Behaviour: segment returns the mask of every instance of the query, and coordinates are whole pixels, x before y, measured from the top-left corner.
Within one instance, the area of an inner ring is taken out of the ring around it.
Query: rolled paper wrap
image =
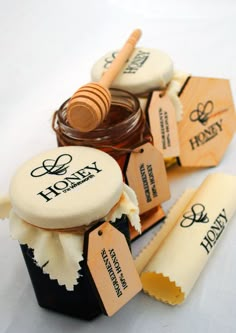
[[[174,305],[182,303],[187,297],[219,241],[224,230],[235,211],[236,181],[236,176],[228,175],[219,173],[209,175],[201,185],[198,190],[187,190],[172,209],[169,214],[165,223],[161,229],[150,243],[140,254],[136,259],[136,267],[141,274],[141,279],[144,291],[150,295],[161,301]]]

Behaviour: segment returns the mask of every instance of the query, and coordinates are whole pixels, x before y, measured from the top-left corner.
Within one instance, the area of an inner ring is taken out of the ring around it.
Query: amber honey
[[[81,132],[71,127],[68,122],[66,117],[67,111],[67,100],[57,112],[57,140],[59,146],[74,145],[91,146],[106,152],[116,159],[123,171],[128,152],[129,153],[138,146],[144,143],[152,140],[152,138],[146,123],[144,114],[140,107],[138,99],[133,95],[125,91],[115,89],[111,89],[112,98],[112,102],[110,110],[104,122],[99,127],[92,131],[88,132]]]

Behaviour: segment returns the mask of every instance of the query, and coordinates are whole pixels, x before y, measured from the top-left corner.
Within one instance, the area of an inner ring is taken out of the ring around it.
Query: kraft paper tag
[[[178,130],[176,116],[176,112],[175,108],[167,94],[162,96],[160,91],[154,91],[151,96],[149,106],[147,109],[147,115],[154,142],[154,146],[159,149],[162,153],[164,158],[167,158],[179,156],[179,145]]]
[[[135,267],[134,262],[124,235],[108,222],[104,222],[104,223],[85,233],[84,246],[84,255],[93,286],[97,295],[100,300],[101,307],[106,315],[111,316],[115,313],[139,292],[142,288],[141,282],[139,276]]]
[[[179,161],[182,166],[191,167],[205,167],[217,165],[223,156],[232,138],[236,128],[236,118],[229,80],[223,79],[196,77],[190,77],[184,85],[180,94],[180,100],[184,109],[182,121],[178,122],[180,150]]]
[[[150,143],[147,143],[140,146],[133,151],[129,156],[127,162],[126,173],[126,180],[128,184],[135,192],[138,199],[139,204],[140,214],[144,213],[157,206],[163,202],[169,199],[170,195],[169,185],[167,178],[166,170],[163,157],[160,151],[156,148]]]
[[[228,224],[235,212],[236,180],[236,176],[219,173],[209,175],[197,190],[187,190],[174,206],[167,217],[166,221],[162,228],[147,246],[140,254],[135,261],[136,267],[141,275],[141,279],[144,291],[150,295],[161,301],[174,305],[182,303],[189,294],[199,276],[215,249],[223,235]]]

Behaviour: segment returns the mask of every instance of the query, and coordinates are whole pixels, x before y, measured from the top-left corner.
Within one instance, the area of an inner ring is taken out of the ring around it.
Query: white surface
[[[0,175],[0,192],[7,193],[10,179],[16,168],[37,153],[56,146],[55,136],[50,127],[52,112],[81,85],[90,80],[89,74],[93,62],[110,49],[121,46],[131,30],[138,27],[144,31],[139,45],[160,48],[171,56],[177,69],[184,70],[199,76],[230,78],[234,99],[236,95],[236,45],[235,41],[236,23],[235,19],[236,5],[235,0],[162,1],[154,0],[138,1],[102,0],[98,1],[54,0],[44,1],[20,0],[1,1],[0,22],[0,37],[1,53],[0,57],[1,87],[0,155],[1,160]],[[235,263],[236,249],[235,235],[236,231],[236,215],[230,222],[211,259],[185,303],[181,306],[173,307],[160,303],[142,293],[137,296],[112,318],[102,316],[91,322],[85,322],[47,311],[38,307],[34,294],[18,244],[10,239],[7,222],[0,222],[0,260],[1,272],[0,295],[0,332],[8,333],[23,332],[91,332],[182,332],[236,332],[235,284],[236,278],[236,267]],[[164,205],[166,212],[187,186],[198,186],[207,174],[219,171],[235,174],[236,157],[235,153],[236,139],[235,137],[220,164],[217,168],[189,170],[175,167],[169,171],[172,198]],[[159,227],[156,227],[133,244],[133,253],[137,254]]]

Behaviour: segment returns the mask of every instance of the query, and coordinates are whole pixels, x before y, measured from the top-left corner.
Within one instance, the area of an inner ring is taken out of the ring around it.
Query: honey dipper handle
[[[132,53],[134,49],[137,42],[141,36],[141,32],[142,33],[140,29],[135,29],[131,34],[121,50],[120,51],[114,60],[111,64],[109,68],[104,74],[100,80],[99,83],[103,86],[107,88],[109,88],[111,84],[118,74],[125,63]]]

